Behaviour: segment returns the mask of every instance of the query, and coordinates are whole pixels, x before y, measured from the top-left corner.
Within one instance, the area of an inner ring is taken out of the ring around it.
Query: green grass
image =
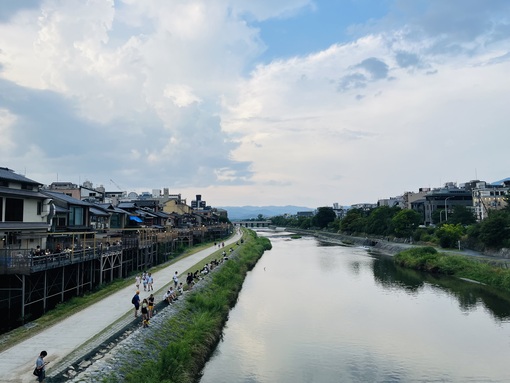
[[[495,288],[510,291],[510,270],[492,265],[479,259],[473,259],[460,255],[450,255],[438,252],[433,247],[419,247],[400,252],[394,256],[394,261],[401,266],[423,271],[434,273],[450,275],[461,278],[471,279]]]
[[[127,373],[123,381],[127,383],[191,383],[196,381],[201,371],[220,339],[223,327],[227,320],[230,308],[234,306],[246,275],[248,271],[252,269],[265,250],[271,249],[271,243],[267,238],[257,237],[253,231],[248,233],[245,243],[239,250],[239,255],[223,264],[221,268],[211,275],[211,279],[205,287],[192,293],[186,300],[184,308],[178,312],[163,324],[162,330],[158,332],[158,343],[166,345],[161,351],[157,360],[148,360],[141,363],[139,367]]]

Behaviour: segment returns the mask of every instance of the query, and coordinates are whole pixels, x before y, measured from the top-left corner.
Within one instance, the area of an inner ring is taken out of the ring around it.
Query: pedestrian
[[[36,361],[36,366],[34,372],[37,376],[38,383],[39,382],[44,382],[45,380],[45,366],[50,362],[45,362],[44,359],[47,355],[47,351],[41,351],[40,355],[39,356]]]
[[[139,306],[140,308],[140,301],[139,292],[138,289],[132,299],[132,303],[134,306],[134,310],[135,318],[137,317]]]
[[[148,287],[148,291],[153,291],[153,284],[154,280],[151,274],[152,273],[148,273],[147,279]]]
[[[186,282],[187,282],[188,290],[191,290],[193,282],[193,280],[194,278],[192,273],[190,271],[187,275]]]
[[[175,288],[177,288],[179,280],[178,279],[178,271],[175,271],[175,273],[173,277],[174,285]]]
[[[149,298],[148,299],[148,303],[149,319],[151,319],[153,315],[154,307],[154,303],[155,299],[153,294],[150,294]]]
[[[142,321],[144,329],[145,328],[149,326],[149,310],[148,308],[149,304],[147,299],[145,298],[144,298],[141,305]]]
[[[139,286],[140,286],[141,279],[140,275],[137,275],[135,278],[135,284],[136,290],[139,290]]]
[[[148,281],[148,276],[144,273],[143,277],[142,278],[143,285],[144,289],[144,291],[147,291]]]

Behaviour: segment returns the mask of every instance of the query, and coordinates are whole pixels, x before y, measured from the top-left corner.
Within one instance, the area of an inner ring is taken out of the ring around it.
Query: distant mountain
[[[294,215],[298,212],[305,211],[312,211],[316,209],[306,207],[294,206],[288,205],[286,206],[230,206],[216,207],[226,210],[228,213],[228,217],[231,221],[234,220],[243,220],[248,219],[257,218],[259,214],[266,218],[287,214]]]

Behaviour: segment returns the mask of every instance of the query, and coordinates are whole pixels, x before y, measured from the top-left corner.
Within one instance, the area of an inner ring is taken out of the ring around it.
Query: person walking
[[[178,271],[175,271],[175,273],[173,277],[174,287],[175,288],[177,288],[179,282],[178,277]]]
[[[153,291],[153,286],[154,280],[151,274],[152,273],[148,273],[147,279],[148,283],[148,291]]]
[[[40,355],[39,356],[36,361],[36,367],[34,371],[34,375],[36,373],[38,382],[44,382],[45,380],[45,366],[50,362],[45,362],[44,359],[47,355],[47,351],[41,351]]]
[[[140,308],[140,301],[139,292],[138,289],[132,299],[132,303],[134,306],[134,310],[135,318],[137,317],[139,306]]]

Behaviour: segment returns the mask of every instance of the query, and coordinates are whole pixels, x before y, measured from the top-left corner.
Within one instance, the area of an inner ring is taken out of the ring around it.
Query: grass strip
[[[116,378],[112,376],[105,378],[105,382],[148,383],[190,383],[198,381],[201,371],[221,338],[222,330],[228,318],[230,309],[235,305],[247,272],[252,269],[265,251],[271,248],[271,242],[266,238],[257,236],[255,232],[249,231],[245,236],[246,240],[244,245],[239,249],[239,255],[223,264],[221,268],[212,275],[210,282],[202,289],[192,292],[185,302],[183,309],[168,319],[158,332],[157,341],[160,345],[165,344],[161,348],[157,359],[146,360],[133,369],[134,363],[130,363],[130,371],[123,371],[123,378]]]
[[[427,272],[450,275],[460,278],[470,279],[485,284],[489,286],[507,291],[510,291],[510,270],[492,265],[479,259],[473,259],[460,255],[450,255],[439,252],[434,247],[417,247],[397,253],[394,257],[395,263],[401,266]]]

